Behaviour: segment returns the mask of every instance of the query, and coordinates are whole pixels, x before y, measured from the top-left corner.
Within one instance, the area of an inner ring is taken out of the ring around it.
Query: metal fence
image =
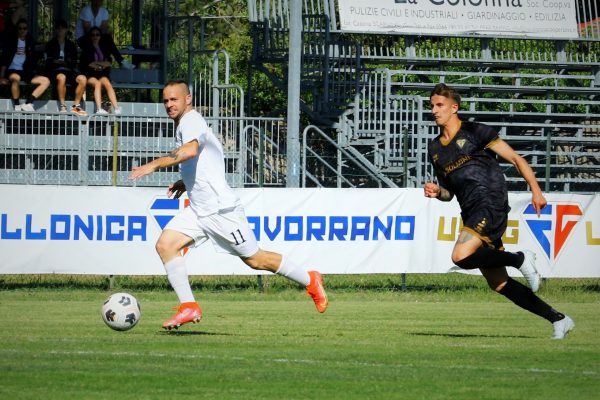
[[[85,185],[166,186],[180,177],[176,169],[163,170],[134,182],[126,179],[133,167],[168,153],[174,147],[172,119],[151,112],[117,116],[93,115],[83,118],[67,114],[44,112],[24,113],[0,112],[0,183]],[[303,186],[348,187],[418,187],[434,177],[427,159],[427,142],[438,134],[438,128],[427,116],[428,99],[423,97],[390,95],[377,115],[364,108],[347,111],[340,120],[335,137],[312,125],[303,131]],[[600,114],[591,114],[586,110],[600,106],[600,101],[550,101],[546,104],[534,100],[514,99],[464,98],[462,118],[482,120],[498,129],[501,136],[529,161],[545,191],[590,193],[600,191]],[[286,156],[286,130],[283,118],[206,117],[223,144],[227,178],[232,187],[285,186]],[[528,189],[513,167],[506,163],[505,168],[510,191],[523,191]],[[501,101],[506,111],[485,111]],[[544,106],[545,112],[530,112],[526,110]],[[576,123],[572,117],[585,116]]]
[[[356,44],[362,68],[374,68],[378,65],[400,64],[413,67],[424,66],[445,70],[454,67],[474,66],[482,68],[512,70],[516,68],[560,70],[565,69],[560,73],[570,73],[574,71],[585,71],[595,74],[600,80],[600,7],[596,0],[574,0],[577,21],[579,25],[579,37],[575,39],[534,38],[493,34],[479,35],[475,33],[454,34],[449,32],[445,34],[431,34],[396,32],[381,33],[357,31],[340,31],[337,0],[303,0],[303,31],[322,36],[324,41],[333,45],[352,42]],[[278,0],[249,0],[249,19],[258,28],[259,50],[266,61],[279,54],[280,58],[285,58],[289,23],[288,1]],[[315,21],[321,21],[321,26],[315,26]],[[304,53],[311,54],[311,49],[305,49]]]
[[[365,89],[355,100],[355,107],[344,113],[336,127],[335,136],[327,135],[313,127],[304,131],[304,183],[308,186],[354,187],[358,186],[419,187],[428,180],[434,180],[435,176],[427,157],[427,143],[439,134],[439,129],[429,117],[429,99],[425,97],[396,95],[391,92],[390,85],[377,84]],[[600,192],[600,101],[479,98],[463,98],[461,115],[462,119],[482,121],[498,130],[501,137],[514,147],[517,152],[525,157],[535,172],[542,187],[547,191],[594,193]],[[502,163],[510,191],[528,191],[527,186],[512,165]]]
[[[166,154],[174,148],[174,124],[168,117],[155,115],[118,116],[92,115],[85,117],[55,113],[24,113],[0,112],[0,183],[85,185],[152,186],[165,186],[178,179],[180,173],[174,168],[162,170],[134,182],[128,181],[127,177],[132,168]],[[224,117],[217,119],[206,117],[207,121],[223,144],[225,157],[227,180],[233,187],[256,186],[283,186],[285,182],[285,138],[282,118],[258,118]]]
[[[396,92],[416,91],[421,92],[428,92],[436,83],[443,82],[462,92],[504,94],[509,97],[526,95],[546,97],[556,95],[565,95],[572,99],[586,99],[595,96],[600,93],[600,81],[596,75],[584,73],[572,74],[563,74],[551,72],[545,73],[501,72],[477,71],[466,69],[459,71],[413,70],[386,70],[388,74],[387,80]]]
[[[248,0],[249,12],[249,17],[252,22],[272,21],[285,28],[289,28],[289,17],[288,0]],[[575,0],[576,14],[577,22],[579,25],[580,37],[590,39],[600,39],[600,6],[596,0]],[[339,31],[338,5],[338,0],[302,0],[303,8],[303,14],[310,15],[326,15],[329,20],[329,31],[334,32]],[[474,35],[464,35],[467,36],[476,36]]]
[[[368,156],[373,152],[371,143],[366,143],[366,149],[362,149],[358,144],[350,145],[340,144],[345,141],[343,136],[347,134],[347,130],[343,128],[337,131],[337,137],[332,138],[330,132],[326,132],[314,125],[308,125],[302,133],[302,160],[301,183],[302,187],[335,187],[340,188],[349,187],[353,188],[364,187],[397,187],[395,180],[373,165]]]

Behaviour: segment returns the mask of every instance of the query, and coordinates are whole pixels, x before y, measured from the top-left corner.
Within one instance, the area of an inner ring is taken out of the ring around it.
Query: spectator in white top
[[[17,21],[17,33],[11,36],[5,41],[0,59],[0,85],[5,85],[10,84],[11,95],[13,104],[16,111],[34,111],[34,101],[39,98],[50,85],[50,80],[46,77],[37,73],[37,56],[35,52],[35,40],[28,32],[28,21],[22,18]],[[30,83],[36,86],[29,97],[27,99],[25,104],[21,105],[19,100],[20,96],[20,82],[25,82]]]
[[[83,48],[86,33],[93,27],[98,27],[103,35],[102,40],[110,49],[110,53],[123,68],[130,69],[134,69],[135,65],[124,59],[115,45],[113,37],[109,30],[108,22],[110,17],[107,9],[102,6],[104,0],[91,0],[89,5],[85,6],[81,11],[77,21],[75,33],[78,45]]]

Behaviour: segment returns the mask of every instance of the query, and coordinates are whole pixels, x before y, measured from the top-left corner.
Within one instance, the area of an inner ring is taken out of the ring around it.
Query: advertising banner
[[[399,32],[417,34],[443,34],[513,35],[530,37],[572,39],[578,37],[575,0],[375,0],[338,0],[341,30],[349,31],[392,32]]]
[[[246,210],[246,216],[262,248],[284,254],[301,265],[333,274],[396,273],[445,273],[453,266],[450,256],[461,226],[460,211],[456,201],[446,203],[424,197],[422,189],[271,189],[237,189]],[[34,274],[41,273],[127,275],[163,275],[165,270],[153,247],[163,228],[174,215],[187,206],[187,199],[167,199],[164,188],[151,188],[1,185],[2,195],[0,199],[0,274]],[[507,251],[530,249],[537,254],[537,266],[544,277],[600,277],[600,195],[547,194],[549,204],[538,218],[529,205],[530,194],[510,194],[511,211],[507,230],[503,240]],[[236,257],[216,252],[209,241],[185,251],[187,266],[191,275],[250,275],[257,274]]]

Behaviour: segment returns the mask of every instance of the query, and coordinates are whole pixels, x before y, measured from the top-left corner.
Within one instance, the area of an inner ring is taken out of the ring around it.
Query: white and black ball
[[[140,304],[134,296],[128,293],[114,293],[103,303],[102,310],[102,319],[110,328],[119,331],[126,331],[134,327],[139,321],[141,314]]]

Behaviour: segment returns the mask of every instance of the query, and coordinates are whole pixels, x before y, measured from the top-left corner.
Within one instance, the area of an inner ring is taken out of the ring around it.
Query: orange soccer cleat
[[[319,313],[323,313],[326,311],[328,304],[328,300],[323,284],[323,280],[321,274],[317,271],[308,271],[310,278],[310,284],[306,287],[308,293],[312,298]]]
[[[178,329],[182,325],[190,322],[197,323],[201,320],[202,316],[202,311],[198,303],[194,302],[187,302],[181,304],[178,309],[177,313],[170,319],[163,324],[162,328],[169,330],[174,329]]]

